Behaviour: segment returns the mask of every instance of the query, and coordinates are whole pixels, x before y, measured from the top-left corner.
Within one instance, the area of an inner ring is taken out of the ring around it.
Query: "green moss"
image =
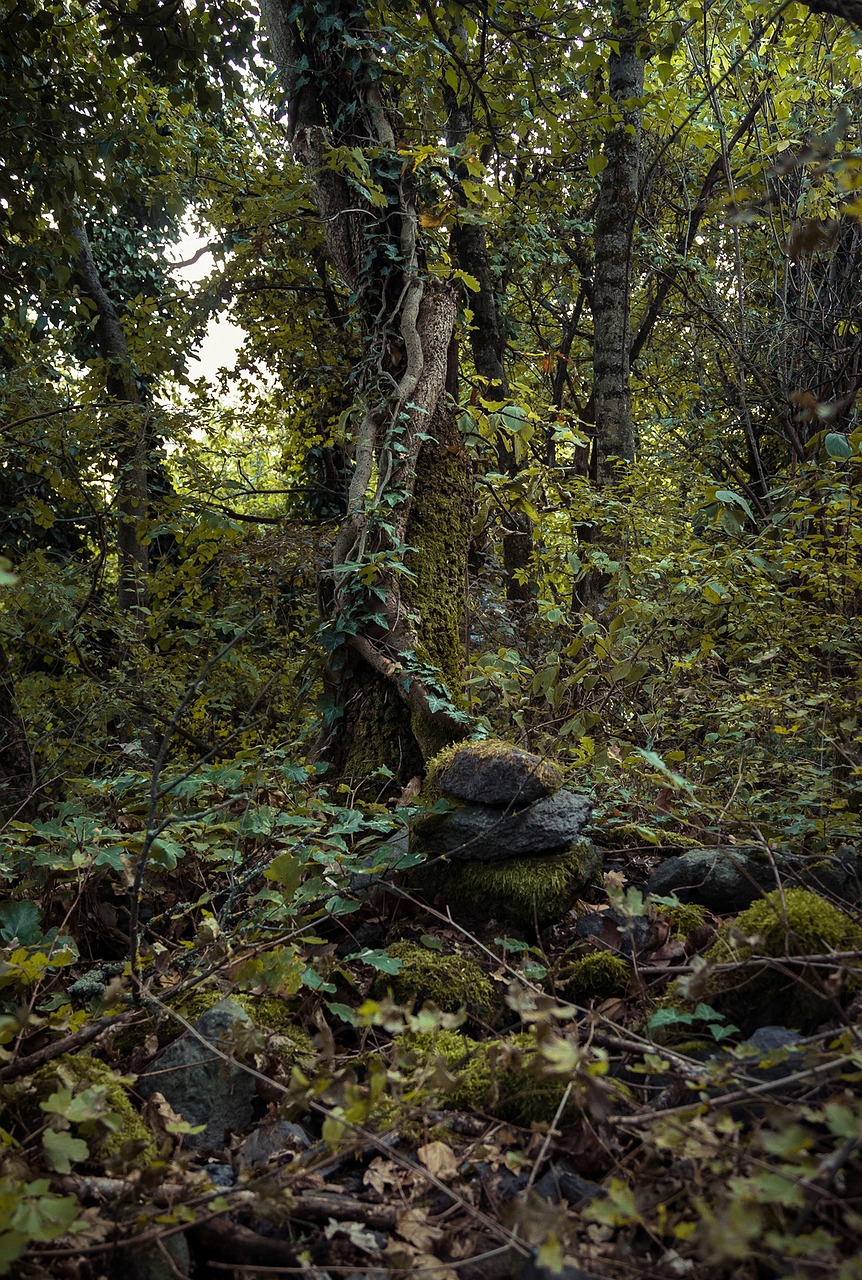
[[[396,1041],[397,1048],[407,1050],[407,1072],[432,1071],[435,1060],[439,1060],[455,1082],[454,1087],[441,1093],[437,1100],[440,1106],[452,1110],[480,1111],[522,1125],[553,1120],[570,1081],[562,1076],[543,1078],[538,1071],[539,1063],[535,1038],[528,1031],[505,1039],[479,1042],[459,1032],[441,1031],[436,1033],[399,1037]],[[563,1115],[570,1117],[576,1112],[575,1104],[569,1103]]]
[[[806,956],[857,948],[862,940],[862,931],[849,917],[812,891],[793,888],[768,894],[722,928],[705,958],[717,963],[740,963],[743,967],[728,973],[708,975],[705,998],[743,1028],[767,1014],[769,1021],[806,1031],[835,1013],[835,1000],[823,990],[823,976],[815,969],[800,965],[783,972],[774,967],[754,966],[745,969],[745,962],[760,957]]]
[[[494,1009],[494,989],[488,978],[474,961],[462,955],[444,955],[408,941],[401,941],[388,946],[389,955],[402,960],[402,968],[397,975],[379,974],[372,988],[371,995],[378,999],[390,991],[394,1000],[401,1004],[431,1002],[444,1012],[455,1012],[464,1007],[469,1016],[480,1023],[492,1020]]]
[[[122,1082],[108,1065],[85,1054],[64,1055],[34,1073],[31,1085],[39,1102],[43,1102],[56,1092],[66,1090],[75,1098],[92,1088],[95,1092],[91,1110],[98,1112],[100,1095],[106,1105],[107,1113],[104,1117],[86,1119],[74,1124],[74,1134],[88,1141],[91,1159],[85,1163],[100,1166],[110,1159],[121,1155],[124,1147],[128,1150],[127,1144],[135,1144],[139,1149],[130,1162],[137,1167],[146,1167],[157,1159],[158,1147],[154,1136],[136,1111]],[[39,1112],[44,1122],[44,1113]]]
[[[231,998],[243,1009],[256,1027],[274,1034],[279,1040],[278,1051],[288,1065],[314,1060],[315,1052],[311,1040],[305,1032],[295,1025],[293,1008],[275,996],[261,996],[240,992],[231,994]],[[197,992],[177,1009],[186,1022],[193,1023],[223,999],[227,993],[215,991]],[[179,1023],[168,1018],[169,1025],[164,1043],[169,1043],[180,1036],[186,1029]]]
[[[628,991],[631,974],[631,966],[624,958],[610,951],[596,951],[575,961],[564,978],[564,997],[574,1003],[584,1003],[589,1000],[624,996]]]
[[[397,782],[403,786],[413,777],[420,776],[424,767],[424,759],[411,726],[411,717],[405,704],[394,687],[368,668],[357,665],[349,674],[351,697],[346,749],[338,772],[359,779],[371,779],[383,765],[389,768]],[[380,783],[374,782],[374,795],[380,791]]]
[[[427,763],[426,782],[433,786],[437,777],[451,762],[460,751],[467,750],[478,759],[498,759],[513,756],[521,757],[525,754],[524,749],[499,739],[483,739],[474,741],[454,743],[445,748]],[[548,794],[553,794],[562,786],[563,780],[562,774],[558,767],[550,760],[542,759],[535,769],[536,778],[547,790]]]
[[[695,929],[706,921],[708,913],[705,907],[695,903],[679,903],[672,907],[660,907],[661,914],[672,924],[672,937],[676,939],[684,939]]]
[[[460,693],[464,662],[463,639],[463,621],[466,601],[466,557],[469,544],[472,503],[471,483],[461,438],[452,413],[437,413],[432,426],[435,439],[420,451],[406,542],[416,551],[408,556],[408,566],[416,576],[403,586],[404,598],[419,614],[419,639],[430,659],[439,669],[452,696],[457,699]]]
[[[597,851],[586,838],[580,838],[568,851],[542,856],[528,856],[495,862],[469,862],[452,859],[436,861],[411,873],[411,882],[423,891],[445,902],[456,916],[465,914],[507,922],[525,934],[536,925],[542,928],[561,919],[575,904],[598,874],[600,861]]]

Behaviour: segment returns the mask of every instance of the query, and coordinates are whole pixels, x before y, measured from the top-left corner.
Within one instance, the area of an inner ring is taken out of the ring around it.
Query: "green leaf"
[[[346,961],[357,960],[383,972],[394,975],[400,972],[403,966],[403,962],[400,958],[392,957],[384,950],[375,950],[365,949],[359,952],[351,954],[345,957]]]
[[[851,457],[853,452],[850,444],[846,436],[841,433],[831,432],[826,434],[824,441],[824,447],[829,457],[842,460],[846,459]]]
[[[724,504],[735,504],[742,508],[751,520],[754,521],[754,514],[747,500],[737,493],[728,489],[720,489],[715,492],[715,499]]]
[[[71,1173],[72,1164],[85,1161],[89,1155],[89,1148],[87,1143],[81,1139],[73,1137],[69,1132],[48,1129],[43,1133],[42,1141],[48,1166],[56,1172],[63,1174]]]
[[[358,1025],[358,1018],[356,1013],[351,1007],[339,1002],[327,1002],[326,1006],[331,1013],[347,1024],[354,1027]]]
[[[28,1243],[28,1238],[17,1231],[5,1231],[0,1234],[0,1275],[9,1275],[9,1265],[18,1259],[25,1250]]]
[[[0,904],[0,939],[10,945],[16,938],[21,945],[28,946],[37,945],[42,939],[41,913],[36,903],[27,900],[17,901],[7,901]]]
[[[302,877],[303,863],[289,852],[283,852],[274,859],[263,873],[265,878],[278,884],[284,891],[286,897],[291,897],[296,893]]]

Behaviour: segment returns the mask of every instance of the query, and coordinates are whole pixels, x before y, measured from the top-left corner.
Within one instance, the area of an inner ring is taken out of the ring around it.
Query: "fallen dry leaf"
[[[440,1240],[444,1234],[442,1230],[429,1224],[427,1220],[427,1212],[421,1209],[411,1208],[398,1215],[396,1222],[396,1230],[398,1235],[424,1253],[430,1252],[432,1246]]]
[[[433,1175],[444,1181],[457,1175],[459,1167],[458,1159],[450,1147],[440,1141],[433,1141],[418,1149],[417,1156],[421,1164]]]
[[[391,1161],[382,1156],[378,1156],[371,1161],[366,1170],[363,1177],[363,1185],[385,1196],[393,1189],[398,1189],[404,1184],[403,1172]]]

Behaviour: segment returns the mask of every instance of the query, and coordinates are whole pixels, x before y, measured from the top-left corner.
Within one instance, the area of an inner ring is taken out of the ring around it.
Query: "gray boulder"
[[[520,748],[499,741],[485,741],[460,746],[444,755],[443,760],[430,770],[429,781],[445,795],[471,803],[504,807],[522,807],[558,791],[562,783],[562,776],[554,764]]]
[[[249,1073],[220,1055],[232,1056],[235,1029],[252,1026],[251,1019],[236,1001],[226,997],[205,1013],[193,1024],[197,1035],[186,1032],[164,1050],[138,1082],[137,1090],[145,1099],[160,1092],[176,1112],[189,1124],[205,1126],[202,1132],[184,1136],[183,1145],[192,1151],[220,1151],[223,1147],[228,1133],[242,1134],[250,1129],[254,1118],[255,1078]]]
[[[846,902],[854,903],[860,901],[859,854],[854,848],[844,845],[827,857],[794,855],[778,852],[774,853],[774,866],[759,847],[732,846],[692,849],[680,856],[666,859],[654,872],[647,886],[649,893],[656,896],[676,895],[681,901],[699,903],[717,914],[741,911],[765,894],[776,888],[776,871],[782,884],[801,887],[835,896]]]
[[[473,803],[458,806],[443,814],[428,814],[415,824],[412,833],[410,851],[468,861],[493,861],[563,850],[573,845],[592,817],[592,804],[586,796],[565,790],[560,790],[523,808],[508,810],[490,805]]]

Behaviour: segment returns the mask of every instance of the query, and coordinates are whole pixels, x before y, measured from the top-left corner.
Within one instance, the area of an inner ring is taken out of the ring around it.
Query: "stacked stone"
[[[469,885],[473,889],[466,895],[476,902],[476,871],[467,876],[463,863],[487,864],[490,912],[494,910],[494,876],[509,864],[523,870],[527,896],[535,892],[541,923],[548,923],[548,915],[559,917],[595,878],[600,866],[598,853],[583,834],[593,812],[589,798],[564,788],[559,770],[549,761],[503,742],[487,741],[457,745],[440,755],[429,770],[428,786],[447,800],[445,811],[425,814],[411,829],[410,850],[429,860],[446,859],[433,878],[435,888],[452,902]],[[554,886],[554,909],[541,901],[543,877]]]

